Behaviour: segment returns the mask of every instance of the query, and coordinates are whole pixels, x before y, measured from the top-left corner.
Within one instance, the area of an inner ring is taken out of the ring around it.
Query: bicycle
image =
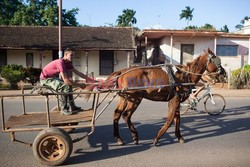
[[[204,89],[202,90],[205,90],[204,94],[196,99],[188,98],[187,100],[180,104],[180,115],[186,114],[185,113],[189,110],[193,110],[199,112],[199,111],[197,108],[197,104],[202,100],[204,100],[204,108],[206,112],[210,115],[214,115],[212,116],[218,115],[224,111],[226,104],[226,102],[223,96],[219,94],[213,94],[211,91],[211,86],[208,84],[206,84]],[[192,93],[196,91],[198,89],[192,89]]]

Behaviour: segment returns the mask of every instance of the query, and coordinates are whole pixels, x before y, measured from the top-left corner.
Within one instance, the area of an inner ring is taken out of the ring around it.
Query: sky
[[[187,25],[187,21],[184,19],[180,20],[179,16],[181,12],[186,6],[190,6],[191,9],[194,8],[193,15],[193,20],[189,22],[189,25],[194,25],[199,27],[204,25],[208,23],[212,25],[217,29],[219,29],[226,25],[228,26],[230,32],[236,31],[235,26],[246,16],[250,16],[250,0],[63,0],[63,8],[68,10],[74,8],[79,8],[79,12],[76,16],[78,22],[82,25],[86,25],[94,27],[103,26],[116,25],[116,21],[119,15],[122,15],[122,11],[125,9],[132,9],[136,12],[135,17],[137,20],[137,24],[133,25],[141,29],[155,28],[168,29],[184,29]]]

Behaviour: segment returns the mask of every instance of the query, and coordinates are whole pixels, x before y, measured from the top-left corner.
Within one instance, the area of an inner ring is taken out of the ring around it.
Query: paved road
[[[112,112],[116,105],[115,101],[100,118],[97,122],[95,133],[82,141],[74,144],[74,149],[72,155],[65,165],[67,166],[106,167],[118,166],[123,167],[139,167],[143,166],[148,167],[157,166],[155,167],[172,166],[170,167],[188,166],[192,167],[197,166],[249,166],[250,162],[249,156],[250,154],[250,112],[249,97],[226,97],[227,105],[226,110],[219,116],[210,116],[202,112],[200,113],[190,112],[182,117],[181,130],[182,134],[187,142],[183,144],[178,143],[174,133],[174,129],[172,126],[159,142],[159,146],[156,147],[152,146],[152,141],[156,133],[164,123],[166,115],[166,103],[153,102],[144,100],[137,110],[132,119],[136,126],[139,133],[140,141],[140,145],[133,145],[129,132],[125,125],[123,120],[121,120],[121,135],[126,143],[124,146],[117,146],[114,142],[112,124]],[[0,158],[1,166],[23,166],[27,167],[40,165],[34,160],[33,156],[32,149],[24,145],[17,143],[11,143],[8,134],[0,133]],[[20,110],[21,100],[11,98],[6,105],[7,112],[6,117],[17,113],[18,108]],[[33,99],[28,102],[27,110],[45,110],[41,99]],[[17,138],[27,141],[32,143],[37,133],[31,132],[29,133],[17,133]],[[86,130],[78,130],[70,136],[74,138],[86,132]],[[76,102],[80,105],[80,100]]]

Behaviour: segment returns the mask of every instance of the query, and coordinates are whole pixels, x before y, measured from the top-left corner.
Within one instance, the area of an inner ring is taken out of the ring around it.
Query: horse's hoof
[[[185,143],[185,142],[184,138],[180,138],[179,141],[181,143]]]
[[[137,137],[135,137],[133,138],[134,144],[138,145],[139,141]]]
[[[153,144],[155,147],[157,145],[158,141],[157,139],[154,139]]]
[[[122,139],[117,139],[117,144],[120,145],[124,145],[124,141],[123,143]]]

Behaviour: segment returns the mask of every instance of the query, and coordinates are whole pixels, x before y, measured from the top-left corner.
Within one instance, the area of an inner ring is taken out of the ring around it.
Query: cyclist
[[[194,92],[191,92],[193,93],[189,96],[193,99],[197,99],[198,94],[204,89],[207,84],[215,84],[215,81],[213,80],[209,77],[207,76],[209,75],[202,75],[201,80],[195,85],[200,87]]]

